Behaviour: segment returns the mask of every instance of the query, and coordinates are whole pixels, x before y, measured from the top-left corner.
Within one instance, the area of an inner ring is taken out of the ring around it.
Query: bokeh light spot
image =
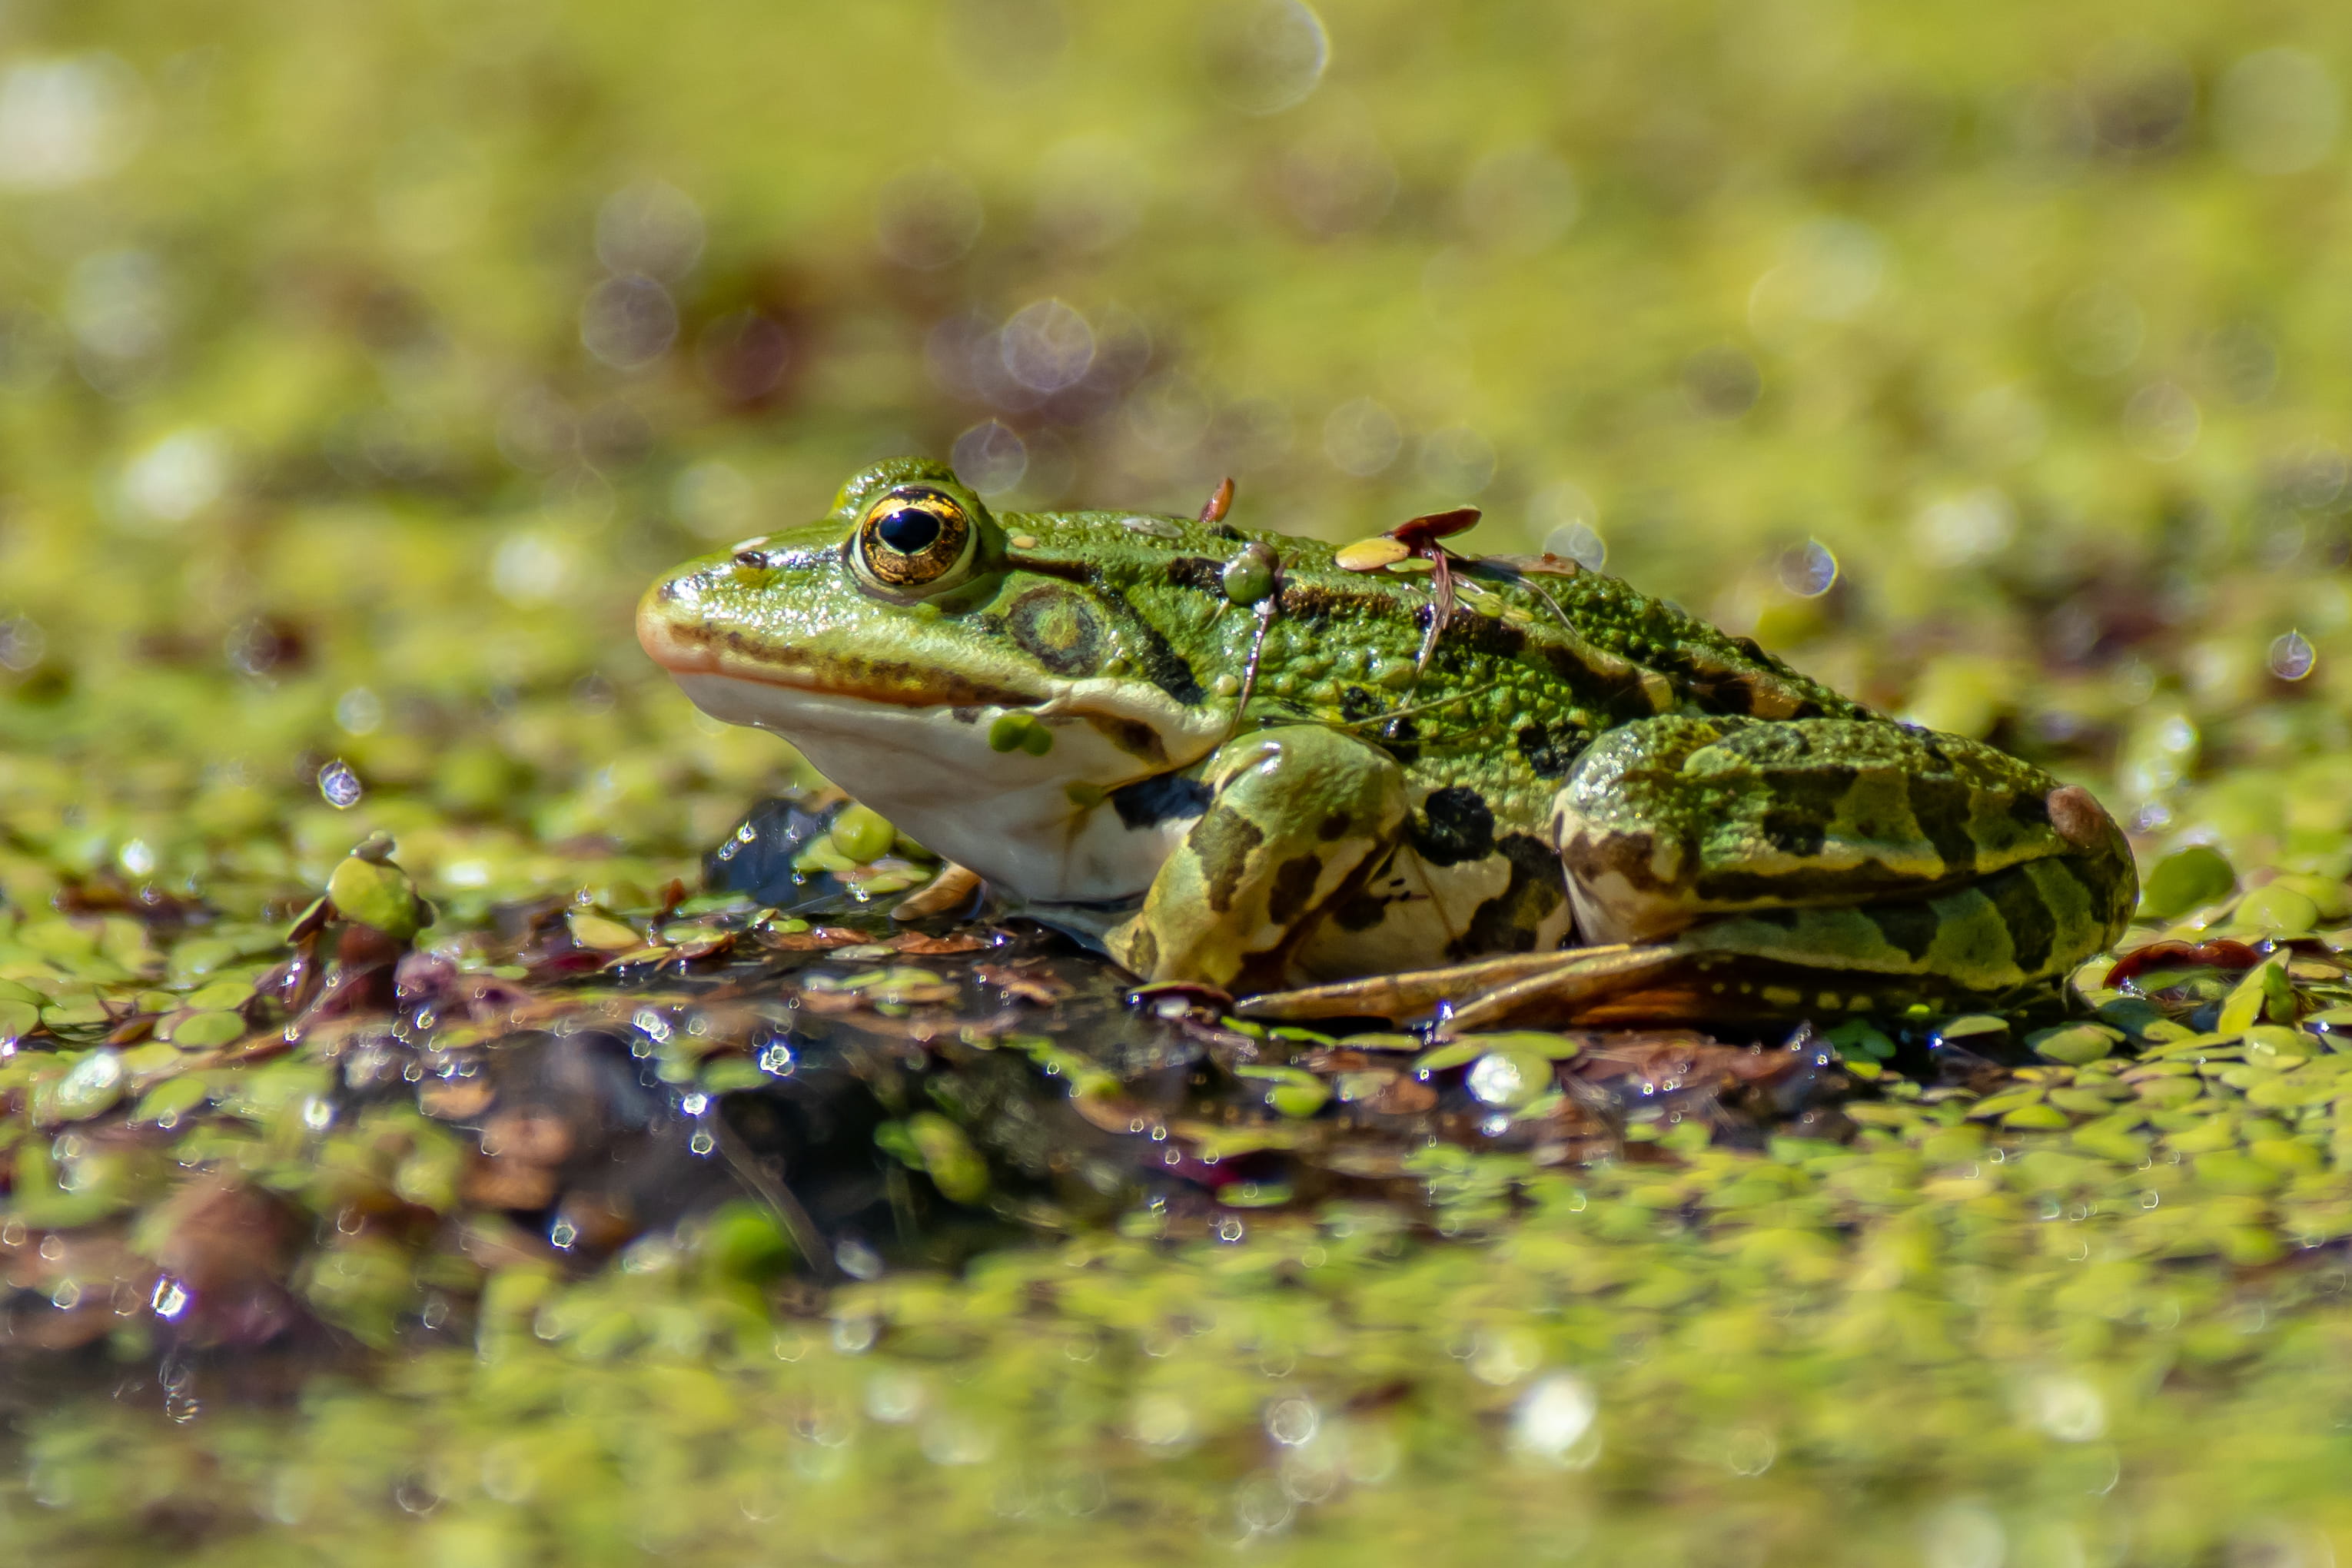
[[[1018,433],[993,418],[970,426],[955,439],[950,459],[959,479],[983,497],[1003,495],[1019,486],[1028,468],[1028,448]]]
[[[1021,384],[1037,393],[1053,394],[1073,385],[1085,376],[1095,357],[1095,336],[1084,316],[1060,299],[1046,299],[1025,306],[1008,321],[1001,334],[1003,362],[1007,374]]]
[[[631,275],[605,279],[591,289],[581,309],[581,342],[594,357],[615,369],[631,370],[647,365],[667,353],[678,334],[677,310],[667,289],[654,278]]]
[[[2220,80],[2215,107],[2216,130],[2221,142],[2243,167],[2262,175],[2291,174],[2313,168],[2332,152],[2341,128],[2342,107],[2339,88],[2324,62],[2301,49],[2280,47],[2252,52],[2234,63]]]
[[[1205,23],[1201,46],[1213,89],[1229,106],[1252,115],[1272,114],[1302,102],[1319,84],[1328,61],[1328,38],[1318,13],[1299,0],[1242,0],[1216,10]]]
[[[876,205],[876,237],[884,255],[900,265],[920,270],[934,270],[952,265],[970,252],[982,230],[984,216],[980,195],[967,179],[942,164],[932,164],[898,175],[881,188]]]
[[[135,71],[113,54],[97,53],[77,57],[20,60],[0,73],[0,187],[36,190],[69,187],[111,173],[131,154],[141,135],[144,93]]]
[[[1323,430],[1323,450],[1333,466],[1349,476],[1366,479],[1381,473],[1395,460],[1402,444],[1402,433],[1396,419],[1383,405],[1369,398],[1358,398],[1338,405],[1326,418]]]
[[[610,195],[599,208],[595,227],[595,251],[601,262],[615,276],[635,274],[674,283],[694,269],[705,245],[704,219],[697,204],[676,187],[658,180],[633,183]]]

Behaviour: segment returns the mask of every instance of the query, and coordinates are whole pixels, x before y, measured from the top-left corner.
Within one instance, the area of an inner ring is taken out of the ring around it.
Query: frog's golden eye
[[[954,496],[929,486],[910,485],[893,488],[870,504],[859,524],[852,551],[860,575],[885,590],[902,591],[940,586],[971,561],[979,534],[967,510]]]

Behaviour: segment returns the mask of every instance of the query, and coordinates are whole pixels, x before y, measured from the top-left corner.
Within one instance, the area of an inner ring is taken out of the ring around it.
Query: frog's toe
[[[1664,973],[1685,959],[1685,952],[1675,944],[1620,944],[1612,947],[1571,950],[1549,955],[1557,962],[1549,967],[1488,988],[1458,1005],[1444,1021],[1442,1032],[1449,1036],[1515,1025],[1560,1026],[1574,1022],[1584,1009],[1621,994]]]
[[[1454,1007],[1453,1020],[1474,1009],[1486,1016],[1491,998],[1503,998],[1511,1016],[1547,1002],[1568,1009],[1633,985],[1664,967],[1649,955],[1676,956],[1676,949],[1621,945],[1507,955],[1458,965],[1370,977],[1247,997],[1235,1009],[1241,1016],[1273,1021],[1343,1017],[1378,1017],[1398,1022],[1425,1020],[1444,1006]]]

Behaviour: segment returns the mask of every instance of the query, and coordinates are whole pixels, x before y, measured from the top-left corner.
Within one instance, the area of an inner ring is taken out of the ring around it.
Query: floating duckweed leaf
[[[17,981],[0,979],[0,1003],[15,1002],[32,1005],[37,1009],[49,1000],[47,994]]]
[[[952,1202],[972,1206],[984,1201],[991,1184],[987,1163],[960,1125],[935,1111],[919,1111],[906,1119],[907,1134],[919,1155],[920,1167],[942,1194]]]
[[[852,803],[842,809],[829,826],[827,836],[835,848],[853,864],[867,863],[888,852],[897,836],[895,827],[879,814],[864,805]]]
[[[2045,1092],[2037,1086],[2027,1085],[2015,1088],[1990,1096],[1969,1108],[1967,1115],[1971,1118],[1995,1118],[2024,1106],[2040,1104]]]
[[[604,952],[625,952],[646,946],[643,935],[626,924],[587,910],[574,910],[568,916],[567,924],[572,937],[581,946]]]
[[[101,1047],[84,1057],[48,1089],[37,1110],[37,1119],[47,1121],[76,1121],[94,1117],[112,1108],[126,1090],[128,1077],[119,1052]]]
[[[2230,993],[2221,1007],[2215,1026],[2223,1033],[2240,1032],[2267,1016],[2281,1023],[2293,1020],[2294,1002],[2291,983],[2285,975],[2284,956],[2274,955],[2251,969]],[[2275,1016],[2284,1009],[2284,1018]]]
[[[2247,893],[2232,910],[2231,924],[2235,928],[2284,934],[2307,934],[2319,923],[2319,910],[2313,900],[2294,888],[2275,881]]]
[[[1520,1049],[1486,1051],[1470,1068],[1465,1081],[1472,1095],[1484,1103],[1507,1110],[1523,1106],[1553,1086],[1551,1061],[1540,1052]]]
[[[2208,1152],[2195,1152],[2194,1177],[2201,1184],[2227,1194],[2261,1194],[2273,1190],[2284,1182],[2284,1174],[2275,1167],[2231,1150],[2221,1149]]]
[[[1418,1037],[1399,1033],[1367,1033],[1347,1037],[1346,1045],[1350,1049],[1368,1052],[1415,1052],[1423,1048],[1423,1042]],[[2347,1019],[2352,1019],[2352,1008],[2347,1008]]]
[[[2077,1066],[2105,1058],[2123,1037],[2120,1031],[2097,1024],[2081,1024],[2038,1031],[2027,1036],[2027,1047],[2047,1060]]]
[[[1286,1121],[1226,1128],[1202,1122],[1182,1121],[1170,1123],[1171,1131],[1189,1143],[1202,1161],[1213,1162],[1255,1152],[1297,1149],[1318,1131],[1314,1123]]]
[[[234,1010],[241,1007],[255,995],[251,984],[236,980],[226,980],[202,986],[174,1005],[196,1011]]]
[[[234,1043],[244,1036],[248,1026],[241,1014],[226,1011],[203,1011],[185,1014],[171,1022],[167,1037],[175,1047],[189,1050],[213,1049]]]
[[[1848,1060],[1860,1057],[1874,1063],[1885,1061],[1895,1056],[1895,1043],[1878,1029],[1861,1020],[1848,1020],[1828,1030],[1823,1037]]]
[[[2248,1060],[2263,1058],[2308,1058],[2319,1055],[2320,1044],[2314,1037],[2300,1029],[2278,1025],[2254,1025],[2244,1030],[2242,1040]]]
[[[1265,1102],[1284,1116],[1301,1119],[1315,1115],[1332,1098],[1332,1084],[1304,1069],[1281,1066],[1261,1065],[1241,1065],[1234,1069],[1238,1077],[1266,1082]]]
[[[2017,1130],[2053,1130],[2065,1128],[2071,1124],[2066,1113],[2052,1105],[2038,1103],[2021,1106],[2008,1111],[2001,1118],[2001,1126]]]
[[[16,1041],[32,1033],[41,1025],[41,1009],[30,1002],[10,998],[0,998],[0,1041]]]
[[[406,942],[423,924],[422,902],[406,874],[392,862],[373,860],[355,854],[340,862],[330,879],[326,895],[344,919],[375,929],[396,942]]]
[[[142,1097],[132,1113],[135,1121],[170,1126],[203,1105],[209,1097],[209,1090],[203,1075],[191,1073],[173,1078],[152,1087]]]
[[[2208,845],[2191,845],[2163,858],[2148,871],[2142,884],[2141,908],[2144,912],[2160,920],[2172,920],[2228,897],[2236,886],[2236,875],[2226,857]]]
[[[1478,1037],[1469,1037],[1436,1046],[1415,1058],[1411,1065],[1411,1070],[1417,1076],[1424,1077],[1442,1071],[1468,1065],[1486,1054],[1488,1047]]]
[[[1347,571],[1360,573],[1376,571],[1403,560],[1412,553],[1412,546],[1388,534],[1355,541],[1335,552],[1335,564]]]
[[[2011,1026],[2008,1020],[1996,1015],[1985,1014],[1958,1015],[1937,1026],[1936,1034],[1939,1039],[1955,1042],[1967,1041],[1973,1047],[1987,1037],[2008,1034]]]
[[[1530,1052],[1554,1061],[1572,1059],[1583,1049],[1579,1041],[1563,1035],[1537,1031],[1500,1031],[1468,1037],[1472,1042],[1482,1045],[1489,1051]],[[1352,1047],[1359,1043],[1352,1037],[1348,1043]]]
[[[1244,1181],[1231,1184],[1217,1190],[1217,1200],[1222,1206],[1249,1209],[1278,1206],[1293,1200],[1296,1191],[1290,1183],[1277,1181]]]

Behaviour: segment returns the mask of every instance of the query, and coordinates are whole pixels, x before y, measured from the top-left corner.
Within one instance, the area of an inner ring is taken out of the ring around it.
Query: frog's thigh
[[[1768,721],[1672,714],[1620,727],[1591,747],[1555,799],[1553,825],[1584,941],[1652,941],[1714,914],[1927,898],[2027,863],[2058,857],[2101,863],[2121,854],[2104,843],[2113,828],[2092,803],[2088,825],[2065,809],[2053,827],[2057,784],[2048,774],[1978,742],[1879,722],[1836,720]]]
[[[2063,975],[2111,942],[2111,910],[2106,888],[2074,859],[2053,858],[2012,866],[1967,886],[1925,899],[1898,899],[1847,907],[1761,910],[1707,920],[1679,939],[1685,951],[1710,952],[1844,974],[1856,982],[1871,975],[1927,981],[1969,993],[1993,994]],[[1839,1005],[1833,979],[1828,994],[1805,1001],[1829,1010]],[[1857,984],[1855,1007],[1869,1005]]]
[[[1214,794],[1209,808],[1155,876],[1140,915],[1109,933],[1110,952],[1127,967],[1153,980],[1194,980],[1223,986],[1277,984],[1284,957],[1334,900],[1359,881],[1394,843],[1406,814],[1402,772],[1388,753],[1320,726],[1287,726],[1257,731],[1221,747],[1201,776]]]

